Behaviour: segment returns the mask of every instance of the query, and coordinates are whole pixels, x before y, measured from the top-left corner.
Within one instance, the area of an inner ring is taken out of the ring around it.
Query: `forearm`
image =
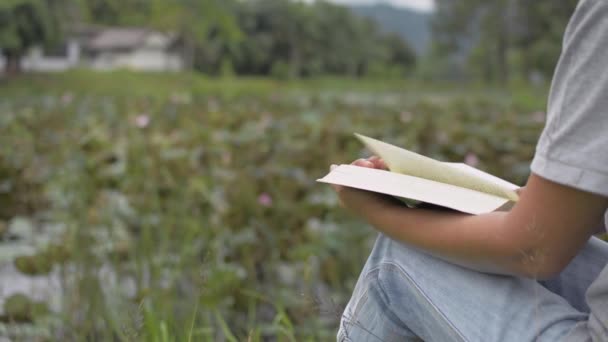
[[[509,235],[504,230],[506,217],[509,213],[500,212],[476,216],[457,213],[420,209],[408,209],[403,207],[391,205],[384,205],[380,203],[376,209],[365,211],[364,218],[378,230],[395,239],[424,250],[448,261],[483,272],[512,275],[531,275],[535,272],[524,247],[520,248],[510,241]]]
[[[365,191],[342,187],[335,187],[343,205],[378,229],[391,237],[454,263],[485,272],[544,279],[553,277],[563,271],[587,242],[608,207],[608,198],[600,195],[559,184],[532,174],[527,183],[526,190],[515,205],[507,212],[496,212],[477,216],[436,210],[410,209],[393,201],[389,197]]]

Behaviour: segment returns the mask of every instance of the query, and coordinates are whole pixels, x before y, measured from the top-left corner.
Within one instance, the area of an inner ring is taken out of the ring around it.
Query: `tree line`
[[[191,68],[207,74],[272,75],[278,77],[303,77],[329,74],[333,75],[401,77],[409,75],[436,79],[483,80],[490,82],[505,83],[515,79],[529,79],[534,76],[546,79],[550,77],[560,52],[563,32],[578,0],[436,0],[436,9],[432,20],[433,44],[427,55],[416,58],[414,51],[397,35],[384,33],[374,22],[353,13],[348,8],[323,1],[308,2],[285,0],[1,0],[0,5],[0,45],[9,72],[18,70],[20,57],[35,43],[50,46],[58,43],[73,23],[150,27],[178,34],[184,59]]]
[[[175,33],[180,37],[180,47],[187,65],[196,70],[209,74],[270,75],[280,77],[301,77],[331,74],[353,76],[382,75],[404,76],[413,69],[416,61],[415,54],[408,44],[397,35],[382,32],[371,20],[353,14],[348,8],[323,1],[308,3],[285,0],[170,0],[3,0],[0,5],[0,48],[8,62],[6,66],[9,72],[18,72],[20,59],[30,47],[36,44],[52,46],[76,23],[103,25],[143,26]]]

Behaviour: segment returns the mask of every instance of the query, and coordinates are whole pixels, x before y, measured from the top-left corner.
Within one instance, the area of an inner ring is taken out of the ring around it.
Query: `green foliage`
[[[38,0],[12,0],[8,1],[3,1],[0,7],[0,49],[8,61],[6,66],[8,73],[19,72],[19,59],[26,49],[36,44],[45,45],[51,45],[58,42],[61,36],[63,28],[61,18],[61,12],[67,8],[65,1]]]
[[[11,0],[0,3],[0,51],[6,59],[5,72],[10,75],[21,72],[21,58],[29,48],[36,45],[45,48],[53,48],[60,44],[69,23],[73,22],[79,16],[81,8],[81,0]]]
[[[172,1],[156,0],[145,2],[133,0],[124,1],[84,0],[88,5],[88,21],[95,23],[121,25],[140,25],[151,26],[178,34],[183,52],[188,64],[198,70],[211,75],[225,75],[227,64],[238,75],[273,75],[280,79],[329,74],[356,76],[366,75],[372,65],[383,65],[387,69],[409,70],[415,64],[415,53],[400,37],[380,32],[375,24],[352,13],[348,8],[323,2],[309,3],[286,0],[221,1],[215,0],[188,0]]]
[[[137,0],[80,0],[84,8],[82,15],[84,20],[88,22],[92,21],[96,23],[110,25],[126,25],[141,24],[145,22],[146,18],[149,14],[148,11],[149,5],[144,2]]]
[[[287,0],[256,0],[244,2],[233,0],[181,0],[177,1],[103,0],[54,1],[48,0],[13,0],[0,6],[0,47],[8,59],[7,67],[18,69],[20,57],[33,45],[51,45],[59,40],[65,30],[82,24],[136,26],[151,27],[178,35],[178,44],[187,66],[211,75],[272,75],[282,79],[331,74],[357,77],[378,73],[379,69],[392,71],[402,78],[415,64],[415,52],[398,35],[382,33],[372,21],[355,15],[348,8],[324,2],[306,3]]]
[[[240,21],[246,37],[239,49],[243,53],[237,68],[241,73],[266,73],[270,70],[280,75],[289,77],[312,76],[323,74],[338,74],[354,76],[368,75],[371,65],[383,64],[388,68],[398,66],[404,69],[412,68],[415,62],[415,54],[399,36],[381,33],[372,22],[354,15],[349,9],[324,2],[319,2],[312,5],[280,0],[257,0],[250,3],[241,10]]]
[[[0,316],[0,320],[10,322],[31,322],[40,317],[47,315],[49,312],[47,305],[43,303],[34,301],[22,294],[18,293],[7,298],[4,303],[4,316]]]
[[[236,78],[218,80],[186,75],[158,75],[123,73],[101,74],[78,72],[63,75],[23,78],[0,90],[0,170],[21,170],[17,173],[0,174],[0,184],[35,182],[38,187],[18,187],[4,204],[21,208],[23,198],[44,198],[45,205],[27,207],[18,214],[41,224],[38,234],[46,234],[49,225],[62,225],[65,230],[39,252],[53,260],[65,290],[58,331],[65,340],[148,340],[153,341],[276,340],[334,340],[338,317],[352,290],[375,235],[373,230],[341,210],[330,188],[315,182],[334,163],[346,163],[367,153],[351,133],[357,131],[446,160],[460,161],[472,153],[481,161],[479,167],[520,184],[524,182],[543,119],[532,111],[545,107],[543,102],[490,90],[463,89],[459,86],[409,84],[402,81],[321,79],[298,83]],[[17,218],[10,216],[4,220],[14,222]]]
[[[468,60],[468,63],[459,63],[458,67],[465,68],[464,72],[474,78],[505,83],[512,79],[526,79],[534,72],[541,73],[546,79],[551,76],[561,50],[562,37],[568,21],[579,0],[558,1],[546,0],[529,1],[525,0],[494,0],[490,1],[470,0],[454,1],[440,0],[436,2],[437,10],[433,23],[435,43],[435,55],[452,55],[455,60]]]
[[[521,13],[521,22],[527,23],[527,29],[515,35],[514,44],[519,47],[519,50],[522,55],[522,63],[521,68],[525,71],[539,70],[546,75],[551,75],[555,66],[556,58],[561,53],[561,44],[567,23],[575,8],[579,2],[578,0],[552,1],[534,1],[532,2],[520,0],[520,5],[523,7]]]

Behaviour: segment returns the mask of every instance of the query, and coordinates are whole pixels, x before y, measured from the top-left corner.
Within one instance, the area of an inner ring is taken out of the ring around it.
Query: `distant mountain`
[[[353,12],[362,16],[370,18],[376,22],[385,31],[399,34],[416,51],[418,55],[423,55],[426,51],[430,42],[431,34],[430,19],[433,14],[419,11],[396,7],[385,4],[376,4],[374,5],[354,5],[350,7]]]

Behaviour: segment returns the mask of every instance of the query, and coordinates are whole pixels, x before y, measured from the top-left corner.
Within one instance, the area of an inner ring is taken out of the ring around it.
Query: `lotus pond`
[[[367,153],[351,133],[359,132],[447,161],[463,161],[519,184],[525,182],[537,139],[543,126],[546,90],[523,87],[501,90],[473,86],[416,84],[398,81],[320,80],[297,82],[250,79],[213,80],[191,75],[143,75],[124,72],[107,74],[77,72],[60,75],[38,75],[0,82],[0,335],[24,341],[84,340],[211,341],[334,341],[339,318],[375,236],[374,230],[343,212],[329,188],[315,182],[333,163],[348,162]]]

